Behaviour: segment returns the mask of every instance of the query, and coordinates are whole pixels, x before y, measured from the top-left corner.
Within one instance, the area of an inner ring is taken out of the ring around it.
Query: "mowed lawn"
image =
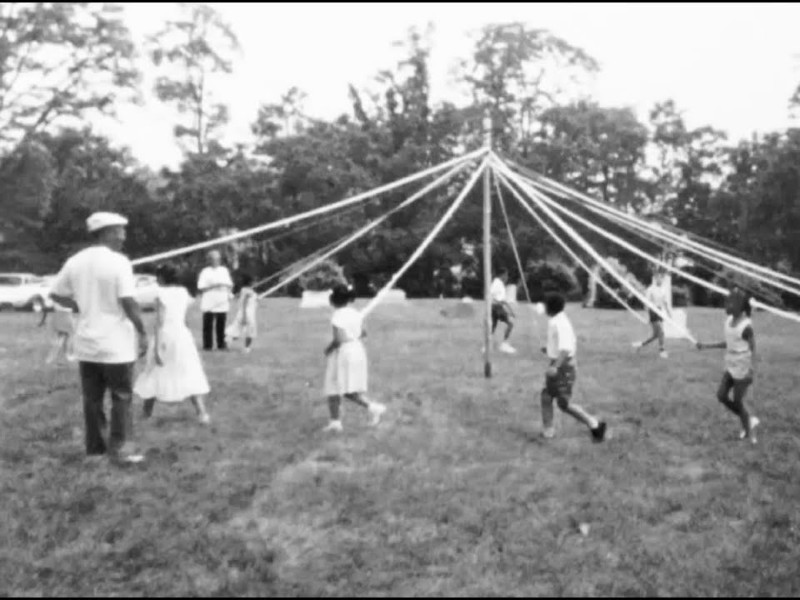
[[[721,351],[697,352],[686,342],[671,340],[669,361],[658,360],[654,349],[635,355],[629,345],[648,331],[624,312],[568,308],[579,335],[580,353],[576,400],[608,419],[612,439],[596,446],[578,425],[563,418],[555,441],[540,441],[539,389],[542,383],[544,318],[521,305],[515,356],[496,356],[494,379],[483,380],[480,304],[471,318],[446,318],[439,313],[456,301],[420,301],[380,308],[368,319],[371,393],[390,407],[384,422],[373,430],[362,412],[347,406],[342,436],[322,434],[328,415],[321,388],[329,311],[298,309],[294,300],[264,302],[259,313],[261,334],[254,352],[203,355],[212,386],[210,429],[197,424],[190,406],[157,406],[153,420],[142,422],[140,402],[135,406],[136,437],[149,458],[145,464],[124,469],[84,460],[81,400],[75,368],[45,368],[46,334],[29,314],[0,313],[0,595],[97,596],[193,595],[614,596],[790,596],[800,593],[800,417],[798,413],[800,326],[760,314],[755,317],[763,366],[751,404],[762,421],[759,446],[738,442],[739,425],[714,399],[722,362]],[[720,340],[722,312],[691,308],[689,326],[705,341]],[[578,532],[579,522],[591,526],[587,537]]]

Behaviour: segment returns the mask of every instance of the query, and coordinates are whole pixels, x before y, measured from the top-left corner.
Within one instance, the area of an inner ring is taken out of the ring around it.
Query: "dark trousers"
[[[103,455],[108,449],[113,453],[118,452],[129,439],[132,433],[132,398],[133,364],[105,364],[81,362],[80,369],[86,430],[86,450],[88,455]],[[111,392],[111,423],[107,448],[102,432],[107,424],[104,408],[104,397],[107,390]]]
[[[203,313],[203,344],[204,350],[213,350],[213,338],[214,330],[216,329],[217,348],[222,350],[226,349],[226,343],[225,336],[227,313]]]

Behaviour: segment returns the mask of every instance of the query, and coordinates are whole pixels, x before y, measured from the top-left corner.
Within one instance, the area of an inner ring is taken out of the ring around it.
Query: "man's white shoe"
[[[551,427],[549,428],[545,428],[542,433],[542,437],[545,439],[553,439],[555,436],[555,429]]]
[[[202,415],[199,418],[199,422],[203,425],[209,425],[211,421],[210,417],[207,413]]]
[[[341,421],[331,421],[328,426],[325,427],[323,431],[326,432],[332,432],[337,433],[343,431],[343,426]]]
[[[633,342],[631,345],[633,349],[638,350],[640,350],[643,346],[642,342],[638,341],[637,342]]]
[[[372,403],[369,407],[369,411],[372,418],[371,423],[373,426],[377,426],[379,424],[382,417],[387,410],[386,406],[378,403]]]
[[[660,354],[659,354],[662,359],[667,359],[669,356],[667,352],[665,351],[661,351]]]
[[[509,354],[515,354],[517,351],[509,344],[505,342],[500,345],[499,350],[504,353]]]

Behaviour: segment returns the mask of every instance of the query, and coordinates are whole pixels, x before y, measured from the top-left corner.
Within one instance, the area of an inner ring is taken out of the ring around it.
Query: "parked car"
[[[135,275],[136,285],[135,295],[134,297],[142,310],[155,310],[156,302],[156,297],[158,290],[157,278],[152,275]]]
[[[51,280],[28,273],[0,273],[0,309],[30,310],[36,312],[52,309],[53,303],[49,296]]]

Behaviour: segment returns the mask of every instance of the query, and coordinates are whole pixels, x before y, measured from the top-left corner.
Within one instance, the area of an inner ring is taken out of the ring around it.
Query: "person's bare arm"
[[[50,296],[53,301],[66,308],[68,308],[77,314],[79,312],[79,308],[75,300],[72,297],[51,293]]]
[[[121,298],[120,303],[127,317],[134,326],[139,336],[139,355],[143,357],[147,350],[147,336],[141,314],[141,310],[137,302],[132,298]]]

